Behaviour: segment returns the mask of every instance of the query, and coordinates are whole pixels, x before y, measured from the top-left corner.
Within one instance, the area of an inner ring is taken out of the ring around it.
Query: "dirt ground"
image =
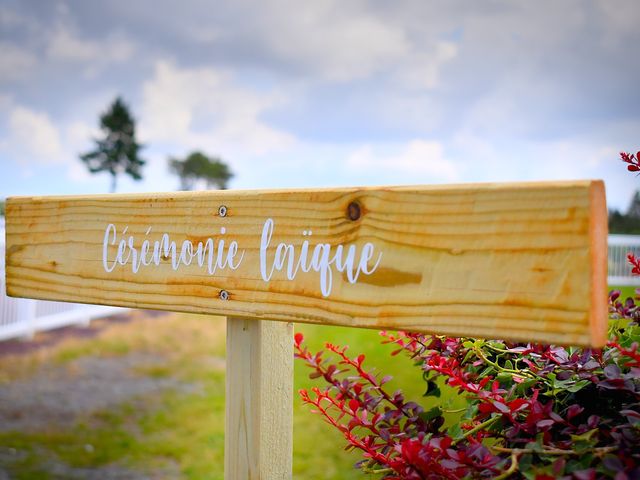
[[[135,311],[131,313],[94,321],[87,327],[70,327],[39,334],[32,341],[14,340],[0,343],[0,434],[4,434],[0,443],[0,480],[15,478],[41,478],[37,474],[21,475],[19,466],[25,462],[26,455],[35,456],[32,448],[28,452],[11,444],[11,433],[45,435],[49,432],[59,432],[81,421],[86,422],[96,421],[90,416],[95,412],[105,411],[119,405],[140,403],[140,408],[146,408],[154,396],[170,390],[182,393],[195,393],[202,387],[197,383],[162,375],[153,375],[154,369],[162,369],[168,360],[162,351],[130,351],[119,355],[82,353],[82,341],[103,336],[112,329],[126,326],[137,330],[149,327],[148,321],[151,317],[156,326],[172,316],[161,312]],[[141,472],[121,465],[113,464],[96,467],[73,467],[45,449],[40,454],[36,451],[37,470],[47,478],[62,479],[117,480],[167,479],[180,478],[178,466],[169,462],[160,468]],[[59,354],[65,350],[60,345],[76,344],[74,357],[66,359]],[[94,446],[88,443],[83,448],[91,454]]]

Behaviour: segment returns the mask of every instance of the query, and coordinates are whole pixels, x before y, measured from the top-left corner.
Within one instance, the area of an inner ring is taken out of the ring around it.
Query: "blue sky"
[[[168,172],[167,157],[181,157],[196,149],[223,158],[236,174],[230,188],[299,187],[353,185],[418,184],[588,178],[604,178],[610,207],[625,209],[640,179],[626,172],[617,152],[640,150],[640,3],[633,1],[398,1],[252,1],[217,2],[201,1],[22,1],[0,0],[0,196],[93,193],[109,191],[109,175],[89,175],[77,154],[90,150],[100,114],[120,94],[134,113],[147,162],[142,183],[120,177],[118,192],[176,190],[180,182]]]

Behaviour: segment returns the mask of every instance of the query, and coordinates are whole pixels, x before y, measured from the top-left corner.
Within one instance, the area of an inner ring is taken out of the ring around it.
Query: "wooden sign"
[[[606,291],[607,216],[603,183],[599,181],[305,190],[219,191],[152,194],[9,198],[6,208],[6,266],[8,295],[34,298],[225,315],[238,317],[428,332],[452,335],[599,346],[604,343],[607,318]]]

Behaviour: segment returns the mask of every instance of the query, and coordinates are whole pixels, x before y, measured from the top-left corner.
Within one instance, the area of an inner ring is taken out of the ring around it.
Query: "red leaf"
[[[567,418],[570,419],[580,414],[584,409],[583,407],[577,404],[572,404],[567,410]]]
[[[510,402],[509,403],[509,408],[512,412],[516,412],[528,403],[527,399],[517,398]]]
[[[543,429],[551,426],[555,423],[554,420],[550,419],[545,419],[537,422],[536,425],[538,428]]]
[[[495,401],[492,402],[492,403],[497,410],[503,413],[509,413],[510,411],[508,406],[501,402]]]

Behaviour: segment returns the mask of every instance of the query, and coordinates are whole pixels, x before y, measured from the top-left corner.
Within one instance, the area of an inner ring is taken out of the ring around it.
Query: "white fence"
[[[0,340],[18,337],[30,337],[36,332],[60,327],[72,324],[88,324],[91,319],[102,317],[127,310],[123,308],[93,305],[85,305],[57,302],[11,298],[6,296],[5,290],[4,253],[4,219],[0,216]],[[640,236],[628,235],[609,235],[608,264],[608,284],[616,286],[640,286],[640,277],[631,276],[631,268],[627,261],[627,253],[631,252],[640,257]]]
[[[640,276],[631,276],[631,267],[627,260],[627,253],[633,253],[640,258],[640,236],[632,235],[609,235],[608,242],[608,284],[614,286],[640,286]]]
[[[128,310],[123,308],[94,305],[84,305],[69,303],[23,299],[6,297],[5,280],[4,230],[1,229],[4,220],[0,216],[1,221],[0,226],[0,340],[21,337],[29,338],[39,331],[47,330],[73,324],[81,324],[88,325],[91,319],[102,317]]]

